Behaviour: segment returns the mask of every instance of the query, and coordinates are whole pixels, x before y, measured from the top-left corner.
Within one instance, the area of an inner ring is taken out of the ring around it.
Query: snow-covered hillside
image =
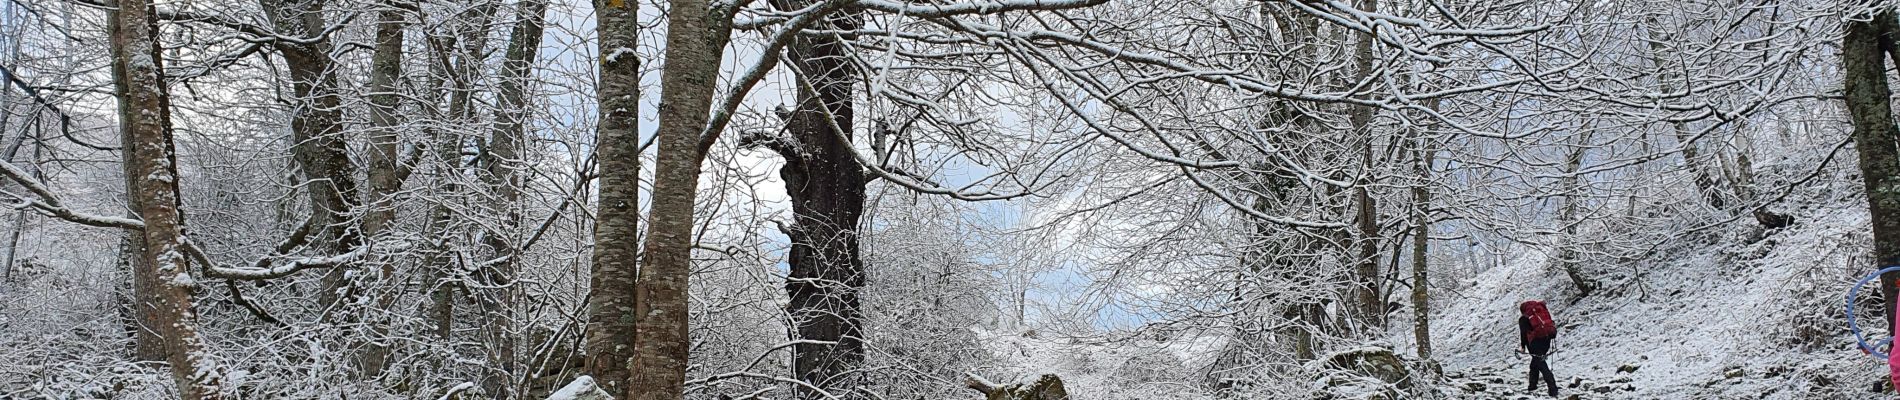
[[[1525,393],[1526,357],[1516,352],[1516,303],[1528,299],[1546,299],[1563,326],[1551,360],[1564,398],[1597,399],[1874,399],[1894,396],[1884,386],[1884,364],[1855,349],[1842,316],[1843,294],[1865,268],[1867,214],[1850,200],[1795,213],[1801,222],[1784,230],[1764,232],[1748,219],[1659,247],[1653,257],[1620,265],[1593,266],[1605,286],[1582,300],[1543,253],[1528,252],[1440,292],[1433,322],[1436,354],[1444,372],[1437,392],[1445,398],[1472,399],[1544,398]],[[988,372],[998,379],[1028,379],[1050,372],[1067,379],[1071,393],[1086,399],[1153,398],[1207,398],[1178,378],[1207,365],[1224,339],[1217,334],[1139,335],[1112,341],[1041,337],[1032,333],[977,332],[1003,366]],[[1407,357],[1411,350],[1409,321],[1396,320],[1387,343]],[[1864,291],[1861,304],[1874,305],[1874,294]],[[1312,389],[1290,383],[1285,392]],[[1884,328],[1865,315],[1860,323]],[[1177,377],[1173,380],[1148,380],[1144,377]]]
[[[1857,204],[1817,209],[1797,216],[1803,222],[1779,232],[1756,233],[1751,221],[1734,223],[1735,229],[1714,234],[1702,242],[1678,243],[1652,261],[1598,268],[1619,277],[1596,294],[1576,301],[1574,291],[1542,254],[1524,254],[1501,267],[1480,273],[1456,294],[1445,296],[1434,323],[1437,351],[1447,371],[1502,370],[1511,381],[1503,388],[1522,392],[1525,359],[1516,353],[1515,303],[1527,299],[1548,299],[1564,328],[1555,342],[1551,364],[1561,384],[1580,378],[1597,382],[1628,381],[1608,394],[1586,393],[1584,398],[1662,399],[1667,398],[1871,399],[1892,396],[1871,392],[1882,380],[1884,364],[1855,350],[1847,333],[1841,303],[1848,286],[1865,270],[1867,215]]]

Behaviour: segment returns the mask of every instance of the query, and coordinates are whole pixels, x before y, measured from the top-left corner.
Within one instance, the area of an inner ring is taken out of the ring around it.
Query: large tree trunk
[[[635,323],[640,317],[634,313],[635,290],[640,256],[639,214],[640,142],[638,127],[639,93],[639,60],[635,53],[638,35],[638,1],[616,1],[596,4],[597,29],[601,58],[597,94],[599,115],[596,154],[599,176],[599,194],[594,229],[595,244],[593,253],[587,325],[585,339],[589,374],[609,393],[620,399],[629,399],[632,361],[635,347]]]
[[[156,39],[157,25],[153,19],[151,5],[143,0],[120,0],[111,15],[111,49],[116,77],[125,152],[130,154],[123,170],[136,185],[130,197],[141,199],[137,212],[144,224],[142,249],[135,280],[147,282],[151,292],[143,293],[140,300],[152,302],[152,326],[162,338],[167,361],[182,399],[220,399],[221,375],[206,357],[203,344],[197,333],[198,318],[193,307],[192,291],[197,286],[190,274],[189,260],[182,253],[184,224],[178,192],[178,178],[163,77],[162,58],[158,57]]]
[[[1895,16],[1891,8],[1883,7],[1869,15],[1857,15],[1848,20],[1842,48],[1845,83],[1845,99],[1854,129],[1853,138],[1859,157],[1873,231],[1875,269],[1900,264],[1900,152],[1895,149],[1900,140],[1900,130],[1894,125],[1884,55],[1890,54],[1899,57],[1892,35],[1897,34]],[[1900,272],[1881,275],[1880,286],[1883,297],[1883,320],[1889,324],[1891,334],[1900,328],[1892,325],[1896,302],[1896,280],[1900,280]]]
[[[515,299],[522,293],[514,283],[518,273],[518,258],[523,250],[519,240],[521,179],[515,171],[522,166],[520,156],[525,138],[525,122],[528,114],[527,90],[531,69],[541,43],[546,3],[540,0],[523,0],[518,5],[516,15],[518,19],[510,35],[497,94],[496,129],[492,131],[483,154],[486,182],[494,193],[503,219],[498,229],[484,235],[487,246],[496,253],[494,259],[498,260],[485,274],[489,285],[505,288],[486,297],[484,328],[490,348],[491,364],[496,365],[483,379],[489,395],[512,398],[516,390],[512,382],[522,377],[518,372]]]
[[[304,189],[308,194],[312,214],[311,223],[319,229],[311,241],[320,254],[340,254],[352,251],[361,244],[360,231],[349,226],[348,216],[354,211],[357,194],[354,166],[349,159],[343,134],[341,98],[329,41],[320,40],[314,42],[274,41],[287,66],[293,90],[294,115],[291,124],[293,139],[292,155],[307,183]],[[261,0],[262,6],[279,33],[293,37],[312,37],[328,28],[321,1]],[[339,266],[326,272],[319,300],[324,307],[340,306],[339,301],[353,296],[350,283],[344,280],[352,266]]]
[[[783,229],[790,240],[789,273],[786,285],[789,298],[788,308],[797,338],[808,341],[793,346],[793,370],[796,378],[826,390],[853,386],[842,374],[860,364],[863,357],[859,292],[865,282],[857,231],[865,200],[865,172],[853,153],[850,141],[853,131],[853,88],[857,79],[842,39],[832,35],[801,35],[790,44],[788,58],[798,77],[798,102],[787,121],[788,138],[768,141],[767,146],[787,160],[779,172],[792,202],[794,224]],[[860,12],[831,13],[815,29],[853,30],[862,25]],[[782,10],[798,10],[816,2],[809,0],[775,0],[772,5]],[[798,398],[818,398],[820,393],[800,387]]]
[[[1335,333],[1341,326],[1338,319],[1330,317],[1326,311],[1332,299],[1307,297],[1286,300],[1286,307],[1278,311],[1279,318],[1287,322],[1272,330],[1285,351],[1296,361],[1312,360],[1317,357],[1320,334]],[[1274,2],[1262,2],[1260,12],[1267,19],[1263,23],[1280,27],[1279,40],[1288,43],[1302,43],[1322,39],[1319,19],[1288,5]],[[1254,256],[1266,261],[1254,261],[1263,267],[1280,269],[1279,279],[1296,279],[1303,274],[1321,274],[1326,272],[1317,270],[1303,271],[1297,269],[1300,265],[1288,255],[1318,250],[1315,246],[1321,241],[1308,240],[1301,235],[1293,235],[1289,241],[1267,243],[1263,238],[1263,248],[1251,249]],[[1281,101],[1273,112],[1274,123],[1290,125],[1295,134],[1317,134],[1327,129],[1320,120],[1293,103]],[[1284,205],[1298,182],[1280,171],[1272,171],[1257,177],[1260,192],[1273,196],[1273,202]],[[1271,234],[1270,221],[1253,221],[1255,235],[1266,237]],[[1319,46],[1301,46],[1293,50],[1294,54],[1306,57],[1318,57]],[[1302,78],[1318,72],[1295,69],[1284,73]],[[1266,213],[1268,196],[1256,199],[1255,208]],[[1343,229],[1336,232],[1335,239],[1345,243],[1349,238]],[[1336,194],[1329,188],[1328,197]]]
[[[153,281],[153,266],[142,257],[146,249],[144,232],[126,231],[121,244],[120,258],[126,265],[131,277],[130,281],[131,291],[125,300],[127,329],[133,338],[133,358],[138,361],[165,361],[167,352],[156,316],[160,311],[159,282]],[[120,151],[121,160],[127,172],[123,176],[126,189],[125,199],[130,216],[136,217],[144,202],[139,191],[140,176],[130,172],[130,166],[138,162],[133,151]],[[119,58],[124,56],[115,51],[113,68],[115,93],[122,95],[134,89],[129,87],[128,72]],[[117,51],[120,41],[130,39],[121,37],[119,16],[115,13],[109,27]],[[132,143],[134,130],[120,129],[121,143]],[[156,39],[152,39],[150,49],[152,59],[162,61]],[[127,121],[129,108],[122,104],[120,118]],[[157,32],[155,27],[148,32]]]
[[[731,15],[727,9],[710,9],[707,0],[673,0],[669,11],[659,124],[656,134],[659,147],[644,258],[639,269],[634,310],[637,317],[633,370],[637,371],[628,384],[627,400],[674,400],[682,398],[688,351],[688,280],[695,214],[694,205],[704,153],[698,142],[708,122],[724,47],[731,34]]]

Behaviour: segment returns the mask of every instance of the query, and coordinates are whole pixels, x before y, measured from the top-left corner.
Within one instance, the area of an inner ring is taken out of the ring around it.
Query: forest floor
[[[1764,232],[1747,218],[1729,224],[1730,229],[1685,236],[1637,262],[1589,267],[1604,285],[1596,292],[1579,300],[1574,287],[1544,254],[1523,254],[1499,267],[1478,273],[1453,293],[1444,293],[1433,322],[1436,353],[1447,375],[1445,393],[1451,398],[1504,399],[1525,398],[1526,358],[1516,352],[1516,302],[1531,299],[1546,299],[1562,326],[1550,362],[1566,399],[1575,394],[1584,399],[1856,399],[1893,398],[1892,391],[1884,387],[1883,363],[1858,351],[1841,315],[1846,291],[1865,269],[1867,216],[1848,201],[1795,213],[1801,223],[1781,230]],[[1398,349],[1408,349],[1409,322],[1393,335]],[[1886,325],[1864,316],[1856,321],[1880,332]],[[1878,306],[1865,290],[1861,305]]]

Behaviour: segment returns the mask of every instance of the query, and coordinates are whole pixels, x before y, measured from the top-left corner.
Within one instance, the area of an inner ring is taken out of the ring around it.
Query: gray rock
[[[1365,347],[1331,354],[1327,356],[1324,364],[1325,368],[1351,371],[1375,378],[1408,389],[1411,383],[1410,372],[1402,359],[1390,349],[1381,347]]]
[[[1464,382],[1463,389],[1469,392],[1482,392],[1486,391],[1487,387],[1483,382],[1472,381]]]

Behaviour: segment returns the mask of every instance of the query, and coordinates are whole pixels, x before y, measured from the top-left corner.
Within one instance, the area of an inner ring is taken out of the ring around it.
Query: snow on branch
[[[373,246],[360,246],[353,250],[342,254],[323,256],[295,256],[273,255],[262,257],[251,267],[220,266],[215,264],[194,244],[188,241],[185,250],[188,255],[204,266],[204,273],[208,276],[227,279],[252,280],[272,279],[288,276],[304,269],[317,268],[333,268],[362,259],[369,254]]]
[[[143,222],[134,219],[91,214],[75,211],[63,205],[60,197],[54,193],[42,182],[37,179],[30,177],[28,173],[10,162],[0,160],[0,173],[19,184],[38,198],[20,197],[21,201],[10,206],[17,209],[35,209],[54,217],[71,222],[89,226],[139,230],[144,228]]]
[[[973,1],[944,4],[926,4],[904,3],[881,0],[861,0],[856,3],[860,8],[922,18],[940,18],[960,15],[977,14],[992,14],[1011,11],[1032,10],[1059,10],[1083,8],[1107,3],[1109,0],[1001,0]]]

